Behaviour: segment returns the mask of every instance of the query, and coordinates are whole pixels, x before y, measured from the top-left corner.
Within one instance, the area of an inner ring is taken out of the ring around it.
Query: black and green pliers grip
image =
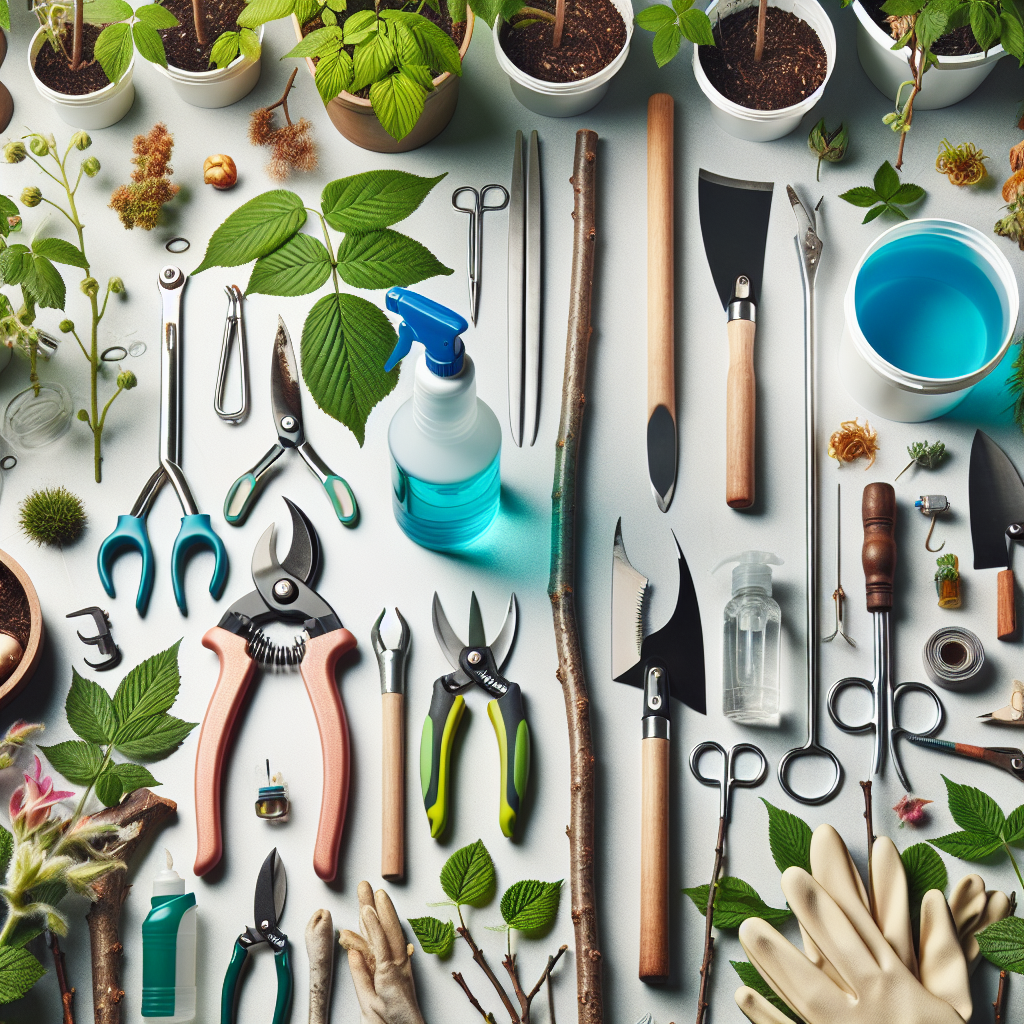
[[[424,804],[431,829],[431,838],[438,838],[446,828],[448,814],[452,747],[466,705],[463,696],[449,692],[440,678],[435,681],[431,703],[422,730],[420,752],[420,775]]]
[[[500,787],[499,820],[502,833],[510,839],[514,832],[527,786],[530,757],[530,734],[524,711],[521,687],[515,683],[509,683],[507,692],[500,698],[489,702],[487,708],[498,742],[500,757]]]
[[[221,1024],[234,1024],[235,1010],[238,982],[248,954],[248,946],[236,940],[223,984],[221,1006]],[[292,996],[292,976],[288,943],[274,954],[277,982],[277,996],[272,1024],[285,1024]]]

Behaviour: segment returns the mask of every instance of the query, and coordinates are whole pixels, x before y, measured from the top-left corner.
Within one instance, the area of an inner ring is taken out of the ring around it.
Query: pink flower
[[[924,806],[934,801],[920,798],[913,798],[908,795],[904,795],[893,809],[896,813],[901,823],[901,828],[905,824],[917,825],[922,823],[925,819],[926,814]]]
[[[33,831],[49,819],[50,808],[62,800],[74,796],[74,792],[54,790],[52,777],[42,775],[42,768],[39,756],[34,756],[35,769],[33,774],[24,773],[25,784],[12,794],[9,811],[12,823],[18,818],[27,832]]]

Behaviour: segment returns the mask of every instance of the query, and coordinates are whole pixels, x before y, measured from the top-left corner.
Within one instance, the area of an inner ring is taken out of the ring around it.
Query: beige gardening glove
[[[409,955],[411,950],[407,943],[398,917],[390,897],[383,889],[374,893],[369,883],[364,881],[359,883],[357,892],[360,905],[360,935],[345,929],[341,930],[339,942],[348,952],[349,965],[361,1012],[361,1024],[424,1024],[417,1000]]]
[[[919,948],[914,950],[905,872],[895,846],[884,837],[875,841],[871,862],[876,914],[872,917],[865,888],[842,840],[831,826],[820,826],[813,835],[810,856],[813,876],[800,868],[790,867],[782,876],[782,888],[799,922],[806,952],[800,952],[764,921],[750,918],[741,925],[739,938],[749,958],[775,992],[809,1024],[962,1024],[972,1016],[967,964],[952,914],[939,890],[931,890],[922,901]],[[735,992],[737,1004],[755,1024],[785,1024],[787,1018],[754,990],[744,987]]]
[[[1011,915],[1011,900],[1002,891],[986,891],[984,881],[975,873],[961,879],[954,888],[949,900],[949,904],[968,965],[969,971],[973,971],[980,959],[980,948],[975,936],[989,925]]]

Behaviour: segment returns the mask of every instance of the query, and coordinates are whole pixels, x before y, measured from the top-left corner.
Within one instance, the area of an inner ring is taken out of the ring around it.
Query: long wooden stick
[[[51,951],[62,1002],[62,1018],[63,1024],[75,1024],[73,1008],[73,1001],[76,989],[68,986],[66,974],[65,956],[60,946],[58,936],[54,931],[49,933]]]
[[[712,932],[716,889],[723,862],[726,820],[724,816],[720,819],[715,851],[714,867],[709,890],[705,921],[705,942],[703,958],[700,973],[701,978],[699,990],[696,1024],[702,1024],[709,1005],[708,993],[714,952],[714,937]]]
[[[576,479],[585,395],[587,360],[590,339],[594,257],[596,241],[596,153],[598,137],[594,131],[580,130],[577,135],[572,179],[574,194],[574,235],[569,314],[561,412],[554,471],[551,567],[548,591],[552,606],[558,661],[556,676],[562,687],[568,723],[571,785],[569,837],[570,855],[571,915],[574,924],[579,1024],[603,1024],[602,957],[598,939],[594,871],[595,838],[594,819],[594,757],[589,712],[589,698],[574,607]]]

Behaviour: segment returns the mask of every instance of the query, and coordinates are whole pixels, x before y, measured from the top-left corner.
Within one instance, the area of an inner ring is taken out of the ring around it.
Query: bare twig
[[[555,22],[554,26],[552,44],[555,49],[559,48],[561,44],[564,27],[565,13],[565,0],[556,0],[556,5]]]
[[[508,1013],[513,1024],[521,1024],[520,1018],[515,1008],[500,982],[488,964],[481,949],[476,944],[468,930],[464,925],[460,925],[455,931],[466,941],[472,952],[473,958],[489,980],[502,1001]]]
[[[551,972],[558,961],[568,948],[564,943],[559,948],[555,955],[549,956],[545,970],[527,997],[528,1001],[532,1001],[539,991],[542,985],[545,981],[549,981]]]
[[[570,848],[571,916],[574,924],[579,1024],[603,1024],[602,963],[598,938],[594,868],[595,839],[594,830],[594,758],[589,711],[589,698],[574,607],[576,481],[585,397],[587,358],[592,329],[591,324],[594,257],[596,245],[596,152],[598,137],[594,131],[580,130],[577,134],[572,179],[574,195],[574,233],[569,316],[560,421],[556,450],[553,492],[551,566],[548,593],[552,606],[558,661],[556,676],[563,690],[569,734],[570,794],[570,822],[567,832]]]
[[[863,815],[866,823],[867,837],[868,883],[868,892],[870,907],[874,915],[874,896],[872,866],[872,856],[873,845],[876,838],[873,827],[872,792],[872,781],[861,781],[860,783],[863,793],[865,808]]]
[[[493,1016],[484,1010],[481,1005],[471,991],[461,972],[452,972],[452,976],[464,991],[472,1006],[480,1013],[484,1020],[493,1022]]]
[[[705,942],[703,959],[700,971],[701,979],[699,991],[696,1024],[702,1024],[709,1005],[708,994],[714,947],[714,938],[712,932],[714,908],[714,899],[723,858],[726,821],[724,816],[720,819],[715,851],[714,868],[710,884],[705,919]]]
[[[515,958],[508,953],[503,959],[502,963],[512,982],[514,992],[520,1004],[521,1014],[521,1018],[524,1024],[529,1021],[529,1013],[530,1007],[529,1000],[521,985],[518,975],[518,971]]]
[[[995,1001],[992,1004],[994,1012],[994,1024],[1006,1024],[1006,1007],[1008,996],[1008,971],[1002,968],[999,975],[999,984]]]
[[[298,69],[296,66],[292,71],[289,77],[284,91],[279,100],[265,108],[267,110],[272,110],[281,105],[286,119],[287,124],[292,124],[289,114],[287,100],[294,83]]]
[[[555,1006],[553,990],[551,984],[550,972],[546,979],[546,988],[548,1005],[549,1019],[549,1024],[556,1024]]]
[[[913,105],[917,95],[921,91],[923,77],[927,64],[923,51],[919,53],[917,46],[917,40],[916,29],[912,29],[909,42],[910,54],[908,61],[914,84],[903,114],[904,127],[901,133],[896,162],[894,166],[897,171],[901,170],[906,139],[913,117]]]
[[[63,1024],[75,1024],[73,1008],[73,1001],[76,989],[68,986],[66,974],[65,956],[60,946],[58,937],[55,932],[49,932],[49,943],[62,1002]]]

